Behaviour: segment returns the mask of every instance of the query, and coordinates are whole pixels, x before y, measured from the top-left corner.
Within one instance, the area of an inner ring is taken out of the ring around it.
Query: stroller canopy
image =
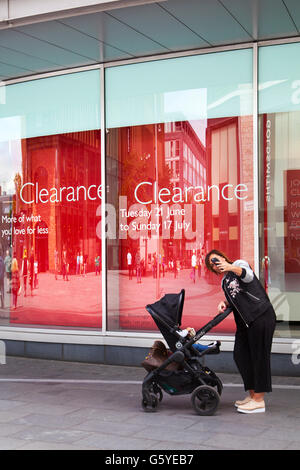
[[[158,301],[152,304],[147,305],[146,309],[151,315],[166,341],[169,347],[172,351],[176,351],[176,347],[177,337],[171,332],[175,328],[180,328],[181,322],[185,292],[183,288],[179,294],[167,294]]]

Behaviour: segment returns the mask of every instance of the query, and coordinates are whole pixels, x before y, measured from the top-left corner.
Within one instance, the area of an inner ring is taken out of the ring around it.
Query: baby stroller
[[[180,294],[167,294],[158,301],[146,307],[162,334],[170,349],[170,354],[162,364],[147,374],[143,381],[142,388],[142,408],[147,412],[155,412],[163,396],[163,391],[171,395],[191,394],[192,406],[198,415],[213,415],[218,407],[223,386],[221,381],[214,372],[202,364],[202,357],[206,354],[219,354],[221,345],[218,341],[199,352],[193,345],[211,329],[222,321],[231,313],[231,309],[227,309],[216,316],[196,333],[194,337],[183,337],[179,334],[185,294],[185,290],[181,290]]]

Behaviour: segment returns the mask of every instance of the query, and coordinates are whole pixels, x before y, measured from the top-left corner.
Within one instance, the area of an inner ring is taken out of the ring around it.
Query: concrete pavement
[[[237,412],[233,405],[234,401],[245,395],[239,375],[219,374],[224,386],[219,408],[214,416],[204,417],[196,415],[191,405],[190,395],[174,397],[165,394],[156,413],[145,413],[141,407],[141,383],[145,375],[144,368],[100,365],[22,358],[7,357],[7,363],[0,366],[0,449],[14,450],[79,450],[149,450],[153,453],[157,450],[253,450],[300,450],[300,377],[273,377],[273,392],[266,398],[267,410],[264,414],[244,415]]]

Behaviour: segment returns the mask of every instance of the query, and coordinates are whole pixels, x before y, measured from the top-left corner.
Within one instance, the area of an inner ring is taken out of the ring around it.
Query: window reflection
[[[262,279],[274,306],[278,321],[276,331],[277,335],[286,337],[292,331],[293,336],[299,336],[299,318],[298,307],[299,303],[300,257],[300,170],[298,148],[298,138],[300,122],[300,111],[265,114],[260,116],[261,170],[262,189],[260,202],[262,230],[260,241],[261,255],[260,271]]]
[[[11,323],[90,327],[101,328],[101,230],[99,230],[102,191],[101,178],[100,131],[96,130],[24,139],[21,143],[19,152],[11,155],[10,168],[17,168],[14,177],[14,191],[1,190],[1,244],[2,254],[16,260],[19,269],[20,283],[17,299],[17,309],[12,309],[10,319]],[[12,282],[7,275],[7,284],[4,298],[3,317],[8,317],[10,306],[14,307],[12,296]],[[15,156],[18,161],[17,165],[13,160]]]

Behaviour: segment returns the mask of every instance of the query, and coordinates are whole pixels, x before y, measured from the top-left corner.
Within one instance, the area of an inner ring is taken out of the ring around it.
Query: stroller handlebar
[[[198,340],[199,339],[207,333],[207,332],[220,323],[232,312],[232,308],[227,308],[222,312],[217,315],[209,322],[206,325],[196,332],[194,339]]]
[[[218,314],[210,321],[204,326],[196,332],[196,334],[193,338],[189,340],[188,345],[192,344],[196,341],[197,341],[207,333],[207,332],[220,323],[232,312],[232,308],[227,308],[222,312]]]

